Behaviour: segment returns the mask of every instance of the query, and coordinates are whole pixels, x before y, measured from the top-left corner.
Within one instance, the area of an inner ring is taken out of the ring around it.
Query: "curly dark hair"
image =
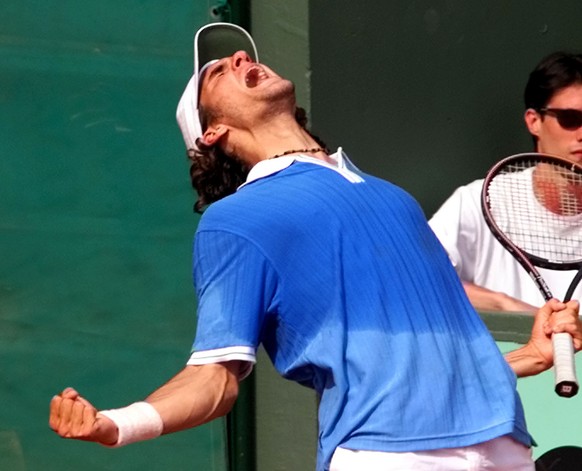
[[[190,164],[190,176],[192,185],[197,194],[197,199],[194,206],[194,211],[201,214],[207,206],[216,201],[234,193],[245,180],[251,168],[235,156],[227,156],[218,145],[208,146],[199,138],[196,143],[198,149],[188,149],[187,154]],[[307,122],[306,112],[303,108],[297,107],[295,113],[295,118],[298,124],[305,129],[318,144],[327,150],[326,144],[306,128]],[[207,111],[201,110],[202,129],[206,129],[210,116]]]

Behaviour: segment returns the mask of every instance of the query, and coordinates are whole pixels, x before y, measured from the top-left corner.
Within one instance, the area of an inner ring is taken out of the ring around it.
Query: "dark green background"
[[[429,216],[459,184],[481,177],[492,164],[508,154],[534,150],[523,122],[522,94],[529,72],[543,56],[558,49],[582,50],[582,2],[571,0],[552,2],[524,0],[493,0],[482,2],[459,0],[394,0],[387,2],[376,0],[313,0],[310,4],[311,109],[314,127],[333,146],[342,145],[352,159],[364,169],[402,185],[417,197]]]
[[[4,0],[0,5],[0,417],[0,469],[13,471],[88,470],[225,470],[227,465],[226,428],[223,420],[186,432],[118,450],[60,439],[47,428],[49,399],[68,385],[77,388],[99,408],[119,407],[144,397],[184,366],[195,327],[195,301],[191,283],[191,241],[198,218],[192,213],[193,195],[189,185],[185,149],[174,117],[176,104],[192,70],[192,38],[197,27],[216,18],[213,8],[222,2],[135,0],[88,2],[69,0],[32,1]]]

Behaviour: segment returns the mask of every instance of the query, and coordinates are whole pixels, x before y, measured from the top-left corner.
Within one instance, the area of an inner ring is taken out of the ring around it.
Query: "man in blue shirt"
[[[178,119],[192,161],[191,176],[198,195],[197,210],[205,210],[196,233],[194,252],[194,277],[199,302],[197,335],[187,367],[144,400],[122,409],[99,411],[69,387],[51,401],[50,425],[59,435],[117,446],[196,426],[228,413],[236,398],[239,383],[251,370],[259,344],[264,346],[280,375],[315,389],[321,396],[319,412],[318,470],[466,469],[533,470],[528,434],[516,385],[516,377],[539,373],[552,365],[551,332],[564,331],[573,334],[577,351],[582,345],[577,301],[564,304],[553,299],[538,312],[530,342],[504,359],[483,323],[471,306],[441,244],[432,233],[416,201],[400,188],[356,169],[340,148],[334,154],[306,130],[296,106],[293,85],[260,62],[251,36],[235,25],[216,23],[202,28],[195,37],[195,70],[178,107]]]

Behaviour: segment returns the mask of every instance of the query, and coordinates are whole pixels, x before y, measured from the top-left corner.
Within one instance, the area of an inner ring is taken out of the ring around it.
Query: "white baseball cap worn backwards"
[[[179,102],[176,115],[178,123],[183,135],[184,140],[188,149],[197,149],[196,140],[204,135],[199,115],[199,86],[206,68],[222,58],[230,56],[240,50],[245,51],[254,61],[258,63],[258,54],[253,40],[247,31],[237,25],[229,23],[211,23],[200,28],[197,32],[194,39],[194,70],[193,75],[187,85]]]

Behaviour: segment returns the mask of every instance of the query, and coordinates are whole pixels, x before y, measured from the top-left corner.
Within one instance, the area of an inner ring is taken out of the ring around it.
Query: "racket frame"
[[[487,173],[483,183],[481,195],[481,205],[484,219],[493,235],[501,244],[521,265],[532,279],[546,301],[553,298],[551,291],[536,267],[558,270],[570,270],[575,269],[579,270],[570,285],[565,301],[569,300],[582,275],[582,261],[559,263],[531,254],[521,249],[509,239],[497,224],[494,219],[490,209],[488,189],[493,179],[511,162],[533,158],[541,163],[555,164],[582,175],[582,166],[554,155],[538,153],[520,153],[505,158],[495,164]],[[554,350],[555,392],[562,397],[572,397],[577,394],[579,388],[574,363],[574,350],[571,336],[566,333],[552,335]],[[563,367],[561,362],[558,362],[557,356],[565,357]]]

